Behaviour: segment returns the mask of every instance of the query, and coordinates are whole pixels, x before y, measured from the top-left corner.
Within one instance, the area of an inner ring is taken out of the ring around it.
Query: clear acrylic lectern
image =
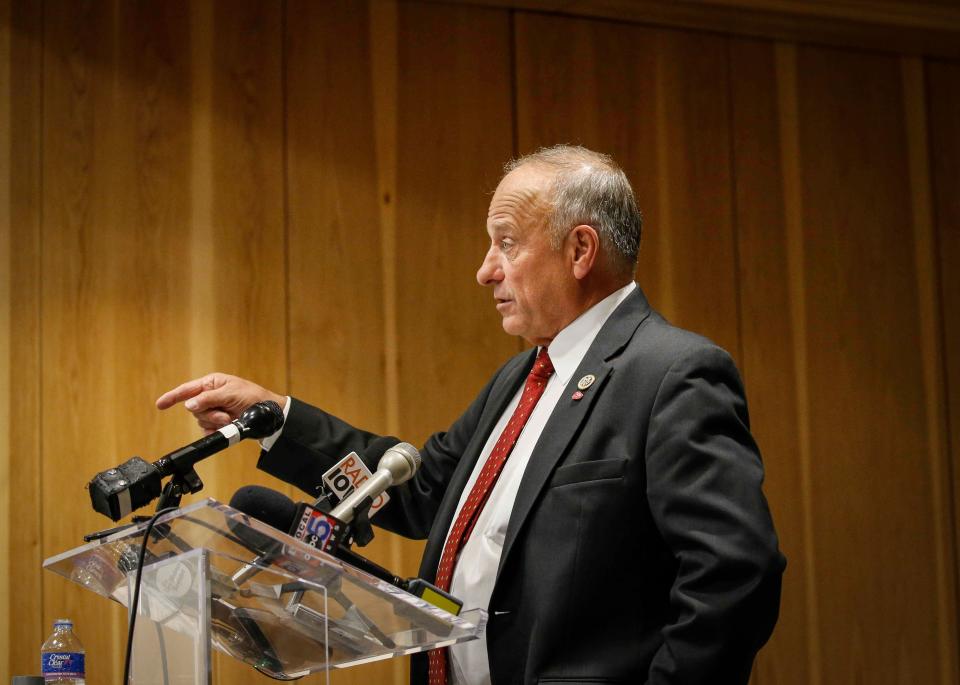
[[[210,498],[159,517],[147,547],[142,579],[130,680],[134,685],[205,685],[211,682],[210,651],[212,646],[270,676],[284,680],[454,644],[479,637],[486,623],[486,612],[474,609],[455,616]],[[44,567],[128,608],[145,524],[125,528],[107,537],[45,560]]]

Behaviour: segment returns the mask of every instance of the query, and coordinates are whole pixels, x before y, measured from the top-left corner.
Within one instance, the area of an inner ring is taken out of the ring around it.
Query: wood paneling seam
[[[213,346],[215,322],[215,299],[212,266],[214,258],[213,233],[213,168],[212,131],[213,7],[211,3],[199,2],[191,5],[191,132],[191,208],[190,253],[191,257],[190,306],[190,374],[195,377],[213,370],[215,362]],[[184,427],[194,430],[191,418],[184,411]]]
[[[11,82],[12,66],[12,8],[10,0],[3,0],[0,7],[3,22],[0,26],[0,83],[3,91],[0,95],[0,177],[0,236],[0,298],[0,437],[0,465],[3,481],[0,485],[0,548],[7,551],[3,563],[4,572],[0,584],[0,679],[9,680],[10,648],[10,633],[11,560],[10,517],[11,420],[12,388],[10,378],[12,339],[11,316],[12,290],[11,249],[12,215],[10,182],[12,165],[12,119],[11,115],[13,91]]]
[[[737,180],[735,134],[735,99],[732,95],[731,77],[732,72],[731,39],[725,37],[724,41],[725,55],[725,90],[731,94],[727,99],[728,135],[728,157],[730,180],[729,188],[730,196],[730,217],[733,263],[733,274],[735,298],[736,316],[737,361],[742,366],[744,362],[743,300],[741,270],[741,263],[737,190]]]
[[[288,81],[289,37],[287,29],[288,9],[288,0],[282,0],[280,10],[281,30],[280,55],[281,103],[281,165],[283,177],[281,190],[282,196],[283,257],[284,287],[283,299],[284,307],[283,338],[285,355],[284,383],[288,393],[292,383],[292,365],[291,294],[290,233],[290,181],[289,158],[289,92]]]
[[[941,357],[939,363],[943,381],[944,441],[943,445],[951,492],[949,503],[952,510],[950,516],[953,533],[953,587],[956,606],[956,619],[955,630],[960,631],[960,569],[957,565],[960,558],[960,517],[960,503],[957,499],[960,494],[958,483],[957,462],[954,455],[957,437],[952,418],[952,395],[953,389],[950,371],[950,338],[948,334],[948,323],[951,313],[947,292],[947,276],[943,271],[950,258],[949,251],[945,259],[942,230],[950,230],[948,225],[941,226],[941,221],[950,222],[939,215],[940,207],[939,202],[931,212],[934,230],[932,247],[935,258],[934,263],[938,304],[937,319],[940,323],[938,340]],[[932,130],[934,126],[932,115],[933,103],[928,80],[931,76],[932,60],[927,60],[925,66],[925,99],[927,120]],[[928,152],[931,179],[930,187],[935,197],[939,195],[937,181],[941,181],[934,172],[933,155]],[[928,151],[932,151],[932,137],[927,135]],[[942,67],[951,64],[947,62],[941,62]],[[948,178],[946,186],[952,187]],[[960,683],[960,675],[955,680]],[[960,668],[956,663],[954,669]]]
[[[398,66],[397,61],[397,7],[395,1],[385,2],[374,0],[370,3],[371,68],[373,88],[376,158],[378,182],[378,204],[380,212],[384,321],[384,363],[387,431],[396,433],[399,429],[399,389],[397,336],[396,211],[397,199],[396,177],[397,159],[396,154],[397,142],[396,119]]]
[[[41,1],[39,13],[39,26],[40,38],[37,79],[38,89],[38,118],[39,124],[36,159],[38,180],[37,197],[36,252],[33,256],[35,264],[34,272],[35,282],[31,284],[36,295],[36,325],[35,329],[37,346],[35,355],[37,367],[37,413],[34,426],[39,464],[36,473],[35,493],[41,494],[44,480],[44,465],[45,443],[42,421],[44,406],[44,347],[43,322],[44,318],[43,281],[42,277],[43,271],[45,204],[43,200],[46,190],[45,163],[46,145],[44,127],[46,115],[47,21],[47,2]],[[44,512],[39,495],[35,504],[37,515],[37,545],[39,561],[43,561]],[[37,587],[41,612],[38,640],[43,640],[45,633],[43,615],[46,604],[45,582],[41,581]]]
[[[369,4],[370,60],[374,115],[377,187],[381,240],[382,297],[384,322],[383,337],[385,415],[387,432],[396,436],[400,431],[399,388],[399,362],[397,304],[397,248],[396,208],[398,203],[396,177],[397,151],[398,23],[398,9],[395,1],[372,0]],[[389,551],[391,568],[403,568],[403,546],[398,536],[389,536]],[[391,662],[394,685],[401,685],[407,677],[407,663],[403,660],[395,659]]]
[[[910,193],[914,242],[918,281],[917,285],[922,353],[924,394],[932,485],[932,504],[933,524],[936,537],[936,581],[940,601],[936,602],[942,684],[948,685],[957,681],[957,609],[953,570],[956,557],[954,546],[951,479],[944,474],[950,470],[946,447],[945,391],[939,317],[937,271],[935,255],[928,134],[926,124],[926,93],[922,61],[917,58],[901,58],[901,65],[907,145],[909,156]]]
[[[792,329],[794,333],[794,365],[795,369],[797,418],[803,515],[807,606],[808,642],[811,685],[820,685],[821,679],[820,631],[815,561],[811,471],[811,431],[809,409],[806,309],[805,296],[803,215],[798,110],[797,55],[795,45],[777,43],[775,51],[780,139],[783,164],[783,185],[784,215],[787,239],[787,260]]]
[[[659,215],[658,233],[660,252],[658,256],[660,280],[659,287],[660,294],[658,308],[670,316],[674,315],[674,301],[670,266],[673,262],[672,255],[669,170],[669,142],[667,138],[668,127],[666,123],[668,115],[666,104],[665,69],[662,46],[657,52],[655,60],[655,98],[656,138],[657,200]]]
[[[510,64],[510,76],[511,80],[510,91],[512,116],[511,121],[511,132],[512,138],[511,145],[513,158],[519,156],[519,126],[520,116],[518,110],[519,99],[517,90],[519,86],[517,54],[518,50],[517,41],[516,21],[517,11],[512,8],[509,12],[510,52],[509,58]]]

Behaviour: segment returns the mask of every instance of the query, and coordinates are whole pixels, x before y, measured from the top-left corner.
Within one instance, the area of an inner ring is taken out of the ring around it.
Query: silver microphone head
[[[393,486],[402,483],[410,479],[421,465],[421,457],[417,449],[409,443],[401,442],[385,451],[378,463],[377,469],[386,469],[391,472]]]

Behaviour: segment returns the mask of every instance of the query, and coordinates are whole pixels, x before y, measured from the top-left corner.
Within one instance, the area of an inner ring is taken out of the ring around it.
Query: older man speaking
[[[391,504],[377,515],[377,524],[402,535],[428,540],[419,574],[473,606],[490,610],[485,638],[412,658],[411,674],[414,684],[646,683],[650,685],[730,685],[747,683],[756,652],[768,638],[778,615],[781,575],[785,565],[762,490],[763,467],[751,434],[742,384],[730,356],[708,340],[670,325],[652,309],[634,280],[642,221],[627,177],[609,157],[578,147],[556,146],[510,162],[490,204],[487,222],[490,245],[476,276],[491,289],[506,332],[524,338],[537,347],[508,360],[449,430],[432,435],[422,450],[424,464],[413,479],[393,489]],[[233,376],[216,373],[186,383],[158,398],[160,409],[183,401],[205,431],[215,430],[256,400],[275,399],[285,408],[286,420],[278,434],[265,441],[258,467],[311,492],[336,459],[353,450],[362,455],[383,437],[356,428],[314,407]]]

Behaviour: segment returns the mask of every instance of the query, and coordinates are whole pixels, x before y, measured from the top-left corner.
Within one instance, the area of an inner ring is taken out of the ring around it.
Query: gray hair
[[[551,209],[548,224],[553,248],[558,249],[567,233],[574,227],[581,224],[593,227],[599,233],[601,246],[613,266],[631,274],[637,262],[642,228],[642,217],[626,175],[610,156],[595,152],[581,146],[555,145],[509,161],[504,168],[505,175],[525,164],[536,164],[555,171],[549,201]]]

